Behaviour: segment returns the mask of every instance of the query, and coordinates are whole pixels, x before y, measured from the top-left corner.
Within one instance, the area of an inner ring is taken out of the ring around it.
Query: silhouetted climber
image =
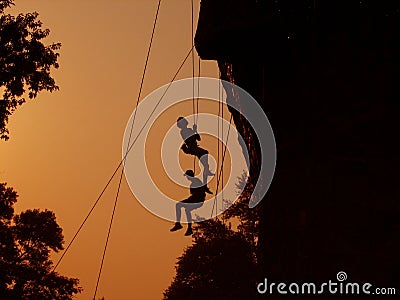
[[[191,195],[187,199],[183,200],[176,204],[176,222],[174,226],[169,230],[172,232],[182,229],[183,227],[180,222],[181,218],[181,208],[184,206],[187,218],[188,226],[185,236],[188,236],[192,234],[192,225],[191,227],[192,220],[191,211],[198,208],[202,206],[205,200],[206,195],[205,193],[206,187],[201,180],[195,177],[193,170],[187,170],[184,175],[187,179],[191,181],[190,190]]]
[[[200,141],[201,139],[200,135],[197,132],[197,126],[198,125],[194,124],[192,129],[188,127],[188,121],[183,117],[179,117],[177,120],[177,126],[181,129],[180,133],[184,141],[184,143],[181,148],[184,153],[196,156],[200,161],[204,167],[203,176],[203,182],[205,186],[205,191],[210,194],[212,193],[207,186],[207,182],[208,176],[212,176],[214,175],[209,168],[208,157],[208,151],[198,146],[197,141]]]

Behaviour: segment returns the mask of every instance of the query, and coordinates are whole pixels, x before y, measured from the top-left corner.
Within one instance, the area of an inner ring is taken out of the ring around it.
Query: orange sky
[[[58,222],[63,229],[66,243],[71,239],[121,159],[122,137],[129,117],[134,108],[138,92],[157,4],[157,0],[119,0],[115,1],[93,0],[47,1],[16,0],[16,5],[9,13],[38,11],[45,27],[52,31],[46,42],[61,42],[60,69],[53,72],[60,91],[52,93],[42,92],[36,100],[24,104],[11,116],[9,124],[10,141],[0,143],[0,154],[2,158],[0,173],[1,179],[16,189],[20,196],[16,207],[18,212],[30,208],[46,208],[55,212]],[[184,237],[182,232],[172,234],[168,231],[172,224],[151,214],[136,202],[124,179],[97,296],[115,300],[130,299],[160,299],[163,291],[170,283],[175,272],[174,268],[176,259],[191,242],[191,238]],[[191,46],[191,5],[189,0],[169,0],[162,3],[142,96],[169,82]],[[84,291],[77,299],[92,299],[118,181],[114,180],[57,270],[64,275],[79,278]],[[215,61],[203,61],[201,66],[202,76],[219,77]],[[177,78],[190,77],[192,73],[190,60]],[[197,21],[199,1],[195,1],[195,25]],[[186,197],[185,192],[176,197]]]

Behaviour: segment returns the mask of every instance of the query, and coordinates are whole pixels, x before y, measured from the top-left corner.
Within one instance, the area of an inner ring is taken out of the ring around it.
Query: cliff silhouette
[[[398,122],[400,94],[398,89],[400,66],[400,1],[363,1],[345,0],[327,1],[279,0],[275,1],[237,0],[202,0],[195,40],[196,49],[202,60],[217,60],[222,79],[233,82],[247,91],[259,102],[271,122],[277,145],[277,162],[275,175],[268,193],[261,203],[263,212],[258,254],[260,280],[265,276],[275,281],[327,280],[336,278],[337,271],[345,271],[353,282],[372,282],[375,286],[396,287],[400,274],[399,248],[400,211]],[[235,126],[244,138],[251,157],[250,183],[257,181],[261,156],[257,140],[250,126],[240,113],[232,110]],[[241,101],[228,90],[227,101]]]

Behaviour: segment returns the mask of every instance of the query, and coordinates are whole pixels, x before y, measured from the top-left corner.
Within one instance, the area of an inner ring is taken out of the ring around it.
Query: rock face
[[[277,162],[275,176],[266,197],[262,202],[263,216],[259,245],[260,274],[274,281],[322,281],[335,280],[337,271],[345,271],[352,282],[369,282],[375,286],[396,287],[400,278],[399,241],[400,218],[399,133],[400,94],[399,90],[400,68],[400,1],[306,0],[266,1],[246,0],[202,0],[195,45],[201,59],[218,61],[222,79],[233,82],[248,91],[263,107],[271,123],[277,143]],[[260,157],[257,141],[250,127],[237,111],[232,111],[233,119],[251,154],[251,182],[257,180]]]

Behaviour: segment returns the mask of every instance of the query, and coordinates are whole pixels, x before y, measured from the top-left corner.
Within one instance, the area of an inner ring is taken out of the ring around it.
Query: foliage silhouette
[[[82,289],[78,286],[79,280],[75,278],[69,278],[52,271],[53,262],[49,259],[51,251],[57,252],[63,249],[63,237],[62,230],[56,222],[56,218],[54,213],[48,210],[41,211],[37,209],[31,210],[27,210],[14,216],[14,209],[13,205],[16,203],[18,195],[11,187],[7,187],[5,183],[0,183],[0,291],[1,299],[5,300],[32,299],[72,299],[74,295],[80,293]]]
[[[217,299],[256,299],[255,288],[257,277],[257,267],[256,248],[258,233],[254,230],[257,223],[258,214],[257,209],[249,209],[248,204],[248,194],[245,190],[238,199],[223,215],[223,220],[213,219],[194,224],[193,244],[186,248],[176,264],[176,275],[171,284],[164,292],[164,299],[172,300],[187,299],[202,299],[206,298]],[[232,220],[237,217],[238,224],[235,230],[231,224],[227,225],[226,221]],[[239,181],[239,185],[244,185],[247,177],[243,176]]]
[[[2,93],[0,100],[0,138],[4,140],[9,140],[7,125],[10,116],[18,106],[22,105],[26,100],[26,92],[29,99],[35,98],[43,89],[52,92],[59,89],[50,73],[51,69],[59,67],[57,60],[59,55],[57,52],[61,47],[61,43],[53,43],[49,45],[45,45],[41,42],[50,34],[50,29],[42,29],[42,23],[38,18],[38,13],[36,12],[14,16],[5,13],[5,9],[15,4],[13,0],[0,0],[0,51],[1,55],[0,62],[0,85]]]
[[[254,291],[254,263],[253,254],[250,246],[242,234],[234,231],[219,220],[208,220],[195,225],[194,244],[185,249],[183,255],[178,260],[176,269],[177,273],[171,285],[164,293],[164,299],[203,299],[206,297],[214,299],[249,299]]]

